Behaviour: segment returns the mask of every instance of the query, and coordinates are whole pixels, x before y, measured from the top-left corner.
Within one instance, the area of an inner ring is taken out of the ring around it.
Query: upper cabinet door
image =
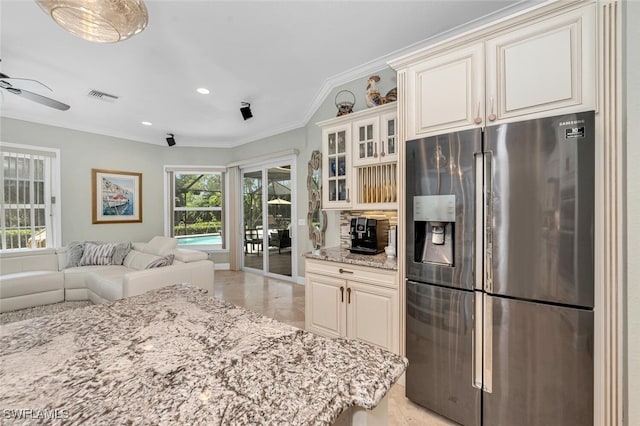
[[[381,137],[380,143],[381,147],[380,158],[380,162],[396,162],[398,157],[397,144],[397,115],[395,111],[393,112],[381,115],[380,119],[381,127],[380,133]]]
[[[486,41],[487,72],[486,103],[488,124],[502,120],[508,121],[526,115],[529,119],[538,116],[596,109],[596,96],[595,77],[597,44],[596,46],[595,3],[551,18],[544,18]]]
[[[353,162],[354,166],[370,164],[374,164],[379,162],[380,139],[379,124],[379,116],[375,116],[353,122]]]
[[[397,112],[393,111],[384,113],[353,122],[353,166],[360,166],[393,162],[397,162],[397,151],[396,140],[397,136],[396,125]]]
[[[408,91],[407,96],[407,139],[415,139],[431,134],[443,133],[454,128],[458,130],[484,124],[484,54],[483,43],[480,42],[424,60],[408,69],[407,78]]]
[[[350,137],[351,125],[348,124],[332,128],[323,129],[323,167],[322,173],[323,185],[323,208],[339,208],[350,207],[351,203],[350,195],[351,179],[351,146]]]

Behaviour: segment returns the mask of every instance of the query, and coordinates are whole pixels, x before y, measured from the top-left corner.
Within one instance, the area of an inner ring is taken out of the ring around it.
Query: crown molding
[[[423,40],[412,44],[328,78],[320,88],[303,119],[300,126],[307,125],[331,91],[337,87],[348,83],[362,77],[374,74],[389,67],[389,62],[401,57],[409,55],[418,50],[429,47],[439,42],[488,24],[500,19],[507,17],[514,13],[526,11],[532,8],[539,7],[540,3],[534,3],[530,0],[522,0],[488,14],[462,24]],[[552,0],[542,4],[554,3],[559,0]],[[530,7],[523,7],[523,5],[530,5]]]

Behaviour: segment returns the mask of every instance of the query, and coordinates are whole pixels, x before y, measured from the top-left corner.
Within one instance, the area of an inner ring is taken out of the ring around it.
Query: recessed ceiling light
[[[197,92],[201,94],[205,94],[205,95],[210,93],[210,91],[208,89],[204,88],[199,88],[198,87]]]
[[[153,124],[150,122],[146,121],[142,121],[141,123],[146,126],[150,126]]]

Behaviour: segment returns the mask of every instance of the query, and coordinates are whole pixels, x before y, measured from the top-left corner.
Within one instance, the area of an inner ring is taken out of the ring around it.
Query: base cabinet
[[[307,260],[306,280],[305,328],[309,331],[328,337],[348,337],[360,340],[399,354],[399,309],[397,272],[325,261]]]
[[[346,283],[344,279],[338,279],[312,273],[306,273],[305,329],[324,336],[334,338],[346,335],[346,317],[344,300]]]
[[[397,302],[397,291],[373,286],[350,280],[347,284],[347,296],[346,313],[347,337],[353,338],[364,341],[397,353],[394,349],[397,332],[394,328],[399,322],[394,319],[398,316]]]

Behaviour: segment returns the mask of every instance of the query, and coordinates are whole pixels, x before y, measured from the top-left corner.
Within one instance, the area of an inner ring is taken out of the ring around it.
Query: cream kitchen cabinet
[[[486,69],[487,75],[486,94],[487,124],[523,117],[532,118],[538,115],[558,114],[596,109],[596,5],[592,4],[554,17],[546,17],[532,24],[513,29],[486,41]]]
[[[333,262],[307,259],[306,267],[305,318],[305,329],[327,337],[348,337],[361,340],[396,353],[400,353],[399,341],[399,312],[397,271],[393,271]]]
[[[391,63],[394,68],[406,75],[406,86],[402,92],[406,113],[406,140],[499,123],[596,109],[596,4],[588,5],[544,13],[530,19],[500,24],[407,56]]]
[[[323,208],[334,208],[345,209],[351,206],[350,192],[352,183],[351,144],[350,140],[351,136],[351,123],[344,123],[336,126],[324,128],[322,133],[323,143],[322,171],[323,187]]]
[[[406,93],[407,115],[407,139],[415,139],[431,134],[445,133],[452,130],[474,127],[483,123],[482,118],[478,123],[478,118],[484,116],[484,43],[474,43],[468,46],[432,56],[409,67],[407,71],[407,89]]]
[[[370,110],[373,114],[363,118],[353,121],[352,127],[353,137],[353,166],[359,166],[372,165],[397,161],[396,134],[396,108],[394,103],[392,105],[380,107]]]
[[[322,172],[323,184],[323,209],[397,209],[397,178],[397,121],[396,102],[390,104],[372,108],[317,123],[322,128],[323,148],[323,168]]]

